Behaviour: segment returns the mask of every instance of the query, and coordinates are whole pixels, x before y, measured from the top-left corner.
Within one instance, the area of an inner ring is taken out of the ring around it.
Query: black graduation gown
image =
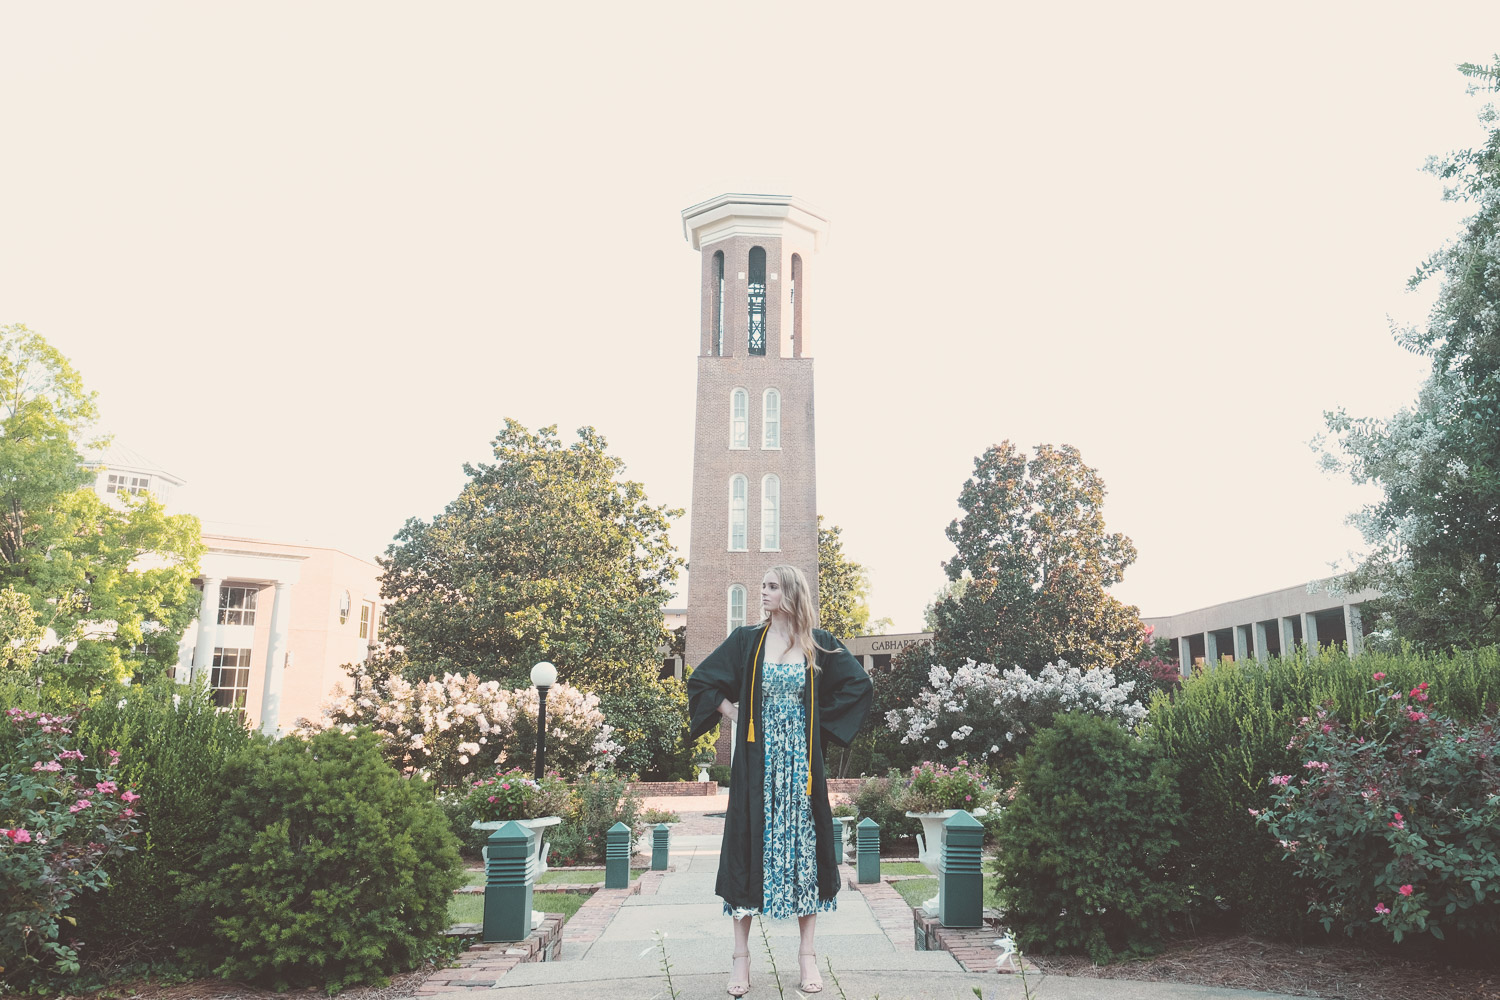
[[[751,713],[746,711],[752,675],[759,687],[766,651],[760,641],[765,625],[738,628],[694,669],[687,683],[693,740],[710,730],[722,719],[717,710],[723,698],[739,705],[727,811],[715,892],[732,907],[761,909],[763,900],[764,762],[762,699],[758,689],[753,703],[757,742],[747,742],[747,726]],[[835,897],[840,883],[823,762],[824,741],[847,747],[858,732],[872,704],[872,683],[861,663],[827,632],[817,628],[812,632],[817,645],[833,652],[816,651],[816,661],[819,666],[809,758],[812,771],[811,805],[816,837],[816,860],[820,900]],[[808,691],[804,682],[803,707],[808,710]]]

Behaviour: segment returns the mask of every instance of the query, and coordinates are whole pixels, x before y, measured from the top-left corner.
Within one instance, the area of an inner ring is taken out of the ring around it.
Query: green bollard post
[[[843,817],[835,816],[832,819],[832,826],[836,865],[843,865],[845,858],[845,847],[846,839],[845,822]]]
[[[487,866],[484,899],[482,940],[487,943],[525,940],[531,932],[535,854],[531,831],[513,820],[495,831],[487,840]]]
[[[660,871],[668,868],[669,858],[670,828],[664,823],[659,823],[653,831],[652,869]]]
[[[879,835],[879,826],[871,817],[867,817],[857,825],[858,834],[857,841],[857,883],[862,884],[871,884],[880,882]]]
[[[983,878],[981,862],[981,850],[985,833],[983,825],[967,811],[959,810],[944,823],[939,869],[939,894],[938,915],[941,926],[955,928],[976,928],[983,925]]]
[[[622,822],[617,822],[607,832],[605,889],[622,889],[628,887],[629,882],[631,851],[631,829]]]

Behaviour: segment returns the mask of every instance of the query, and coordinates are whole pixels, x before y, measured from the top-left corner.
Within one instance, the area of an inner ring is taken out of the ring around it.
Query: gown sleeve
[[[872,705],[873,685],[862,664],[837,640],[827,633],[818,635],[819,645],[833,650],[817,654],[822,671],[819,686],[818,718],[824,742],[846,747],[852,742],[862,725]]]
[[[745,658],[743,638],[744,628],[736,630],[699,664],[695,666],[686,684],[689,701],[690,727],[689,740],[694,740],[711,730],[721,719],[717,708],[725,698],[734,703],[739,703]]]

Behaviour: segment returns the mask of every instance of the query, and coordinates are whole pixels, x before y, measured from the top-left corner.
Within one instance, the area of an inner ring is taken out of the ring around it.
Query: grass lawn
[[[606,873],[602,870],[578,870],[550,869],[537,880],[537,884],[560,883],[567,884],[604,882]],[[485,873],[481,870],[467,872],[465,882],[469,886],[479,886],[485,883]],[[637,878],[648,869],[632,868],[630,874],[631,881]]]
[[[880,868],[881,876],[896,875],[922,875],[926,876],[931,874],[927,867],[921,862],[882,862]]]
[[[890,883],[905,899],[910,906],[917,907],[938,892],[938,881],[936,877],[904,880]],[[996,879],[987,877],[984,881],[984,906],[988,908],[998,908]]]
[[[565,919],[570,918],[589,897],[586,893],[568,892],[552,893],[533,894],[533,908],[541,912],[562,914]],[[449,908],[449,919],[451,923],[483,923],[484,896],[479,894],[462,894],[453,896]]]

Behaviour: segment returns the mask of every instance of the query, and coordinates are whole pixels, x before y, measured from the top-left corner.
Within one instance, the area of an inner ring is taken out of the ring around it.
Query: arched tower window
[[[742,474],[731,477],[729,489],[729,551],[747,551],[747,479]]]
[[[762,356],[766,355],[766,251],[760,247],[752,247],[749,252],[749,264],[748,315],[749,321],[748,354]]]
[[[793,357],[802,357],[802,300],[805,296],[802,260],[800,254],[793,254],[791,258],[791,290],[789,302],[792,316],[792,335]]]
[[[730,449],[748,449],[748,392],[743,388],[736,387],[732,392],[731,399],[731,430]]]
[[[763,434],[762,449],[780,449],[780,395],[778,390],[774,388],[769,388],[764,391],[763,402]]]
[[[712,356],[723,356],[724,332],[725,263],[724,253],[719,251],[714,254],[713,269],[715,286],[713,290],[712,347]]]
[[[770,473],[763,478],[761,507],[762,519],[762,534],[761,547],[762,551],[776,551],[780,550],[779,477]]]
[[[728,593],[728,632],[746,625],[746,588],[738,583],[730,586]]]

